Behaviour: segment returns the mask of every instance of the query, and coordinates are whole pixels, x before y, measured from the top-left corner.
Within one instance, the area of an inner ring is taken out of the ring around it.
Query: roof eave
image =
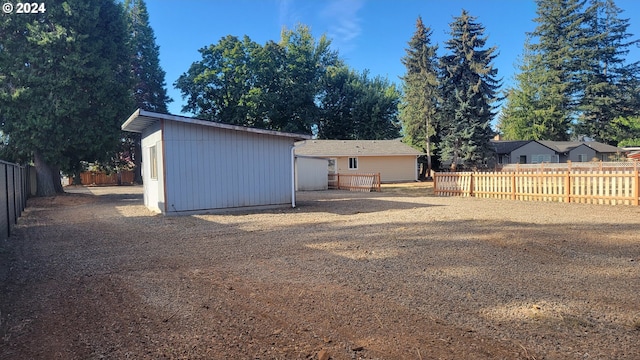
[[[150,125],[150,120],[154,121],[159,120],[167,120],[218,128],[259,134],[292,138],[297,141],[302,140],[307,140],[311,139],[311,135],[284,132],[262,129],[246,127],[203,120],[182,116],[167,114],[157,113],[144,110],[138,109],[122,124],[121,128],[125,131],[141,133],[144,129]]]

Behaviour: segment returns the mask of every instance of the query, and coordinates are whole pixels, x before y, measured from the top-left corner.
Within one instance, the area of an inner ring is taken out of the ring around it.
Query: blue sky
[[[517,59],[521,55],[526,34],[535,28],[536,8],[533,0],[246,0],[147,0],[150,22],[156,36],[156,41],[160,48],[160,63],[166,74],[168,94],[174,101],[169,104],[169,113],[180,114],[184,102],[180,93],[172,85],[182,73],[186,72],[192,63],[201,59],[198,49],[216,43],[226,35],[247,36],[261,45],[270,40],[279,41],[282,27],[293,28],[298,22],[310,26],[315,39],[325,33],[332,41],[332,46],[350,67],[360,71],[368,69],[373,76],[379,75],[399,84],[399,77],[406,72],[400,60],[414,31],[417,17],[421,16],[425,24],[433,30],[431,41],[440,45],[440,55],[444,54],[444,42],[449,39],[449,23],[465,9],[486,28],[487,46],[497,46],[499,54],[494,63],[505,85],[511,83],[516,69]],[[616,4],[624,11],[620,17],[630,19],[629,32],[640,38],[640,0],[617,0]],[[627,58],[631,61],[640,60],[640,49],[634,48]]]

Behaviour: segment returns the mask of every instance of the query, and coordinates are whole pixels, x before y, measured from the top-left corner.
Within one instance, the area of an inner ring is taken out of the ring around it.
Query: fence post
[[[438,173],[436,172],[434,172],[433,177],[433,184],[434,196],[436,196],[438,195],[437,190],[437,181]]]
[[[377,191],[380,192],[381,192],[381,175],[378,171],[376,178],[377,176]]]
[[[633,205],[638,206],[640,201],[639,199],[640,197],[640,178],[638,168],[637,170],[637,166],[634,170],[633,185]]]
[[[571,191],[570,184],[571,186],[570,175],[570,171],[567,171],[565,179],[565,201],[566,203],[570,203]]]
[[[517,199],[516,192],[516,173],[512,173],[510,174],[511,178],[511,196],[512,200],[516,200]]]
[[[474,180],[473,182],[474,177],[474,173],[470,173],[469,188],[469,197],[473,197],[473,192]]]

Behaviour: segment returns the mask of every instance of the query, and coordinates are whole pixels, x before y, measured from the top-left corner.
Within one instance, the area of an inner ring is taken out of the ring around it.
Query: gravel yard
[[[76,188],[73,193],[53,198],[31,199],[10,240],[0,242],[0,359],[349,359],[640,359],[640,207],[521,202],[502,200],[433,197],[428,184],[386,185],[381,194],[334,191],[298,193],[297,208],[183,217],[164,217],[145,210],[140,187]]]

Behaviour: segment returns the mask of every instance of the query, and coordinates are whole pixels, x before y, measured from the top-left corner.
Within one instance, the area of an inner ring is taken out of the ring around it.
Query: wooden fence
[[[507,199],[529,201],[547,201],[618,205],[639,205],[640,197],[640,183],[639,172],[637,168],[632,171],[592,171],[586,172],[576,171],[533,173],[514,173],[502,172],[480,173],[436,173],[434,177],[434,195],[439,196],[459,196]]]
[[[134,184],[134,171],[122,171],[117,173],[107,174],[103,172],[83,172],[80,174],[81,180],[82,185],[109,185]],[[69,185],[73,184],[73,178],[69,178]]]
[[[373,191],[381,192],[380,177],[380,173],[362,173],[358,174],[329,174],[328,181],[328,185],[329,189],[344,189],[352,191],[370,192]]]

